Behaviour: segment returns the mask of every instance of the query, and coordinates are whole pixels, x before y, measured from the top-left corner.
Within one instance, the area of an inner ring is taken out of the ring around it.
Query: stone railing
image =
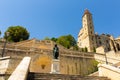
[[[24,57],[20,64],[19,64],[15,70],[11,75],[8,80],[26,80],[29,69],[30,62],[31,58],[29,57]]]
[[[118,57],[115,55],[111,55],[111,56],[108,54],[106,55],[107,61],[109,64],[115,64],[119,62],[120,62],[120,57]],[[100,62],[105,63],[106,62],[105,55],[106,54],[95,53],[97,54],[94,54],[95,59]]]
[[[99,64],[98,66],[99,72],[99,76],[102,76],[110,78],[112,80],[120,80],[120,68],[117,68],[117,67],[104,64]]]

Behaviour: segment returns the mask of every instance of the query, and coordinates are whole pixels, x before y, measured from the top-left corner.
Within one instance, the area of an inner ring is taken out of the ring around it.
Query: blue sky
[[[91,12],[93,16],[93,20],[95,29],[95,32],[98,32],[98,34],[107,33],[113,35],[116,39],[116,37],[120,36],[120,0],[0,0],[0,29],[2,32],[2,37],[3,35],[3,34],[9,26],[14,26],[18,25],[23,26],[30,32],[30,38],[44,39],[46,37],[58,37],[62,35],[72,34],[76,40],[78,35],[80,28],[81,30],[82,22],[82,16],[86,7]]]

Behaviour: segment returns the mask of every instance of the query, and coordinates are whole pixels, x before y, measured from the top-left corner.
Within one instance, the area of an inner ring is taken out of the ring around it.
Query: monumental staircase
[[[23,76],[26,78],[22,79],[21,78],[17,79],[14,79],[15,77],[13,79],[10,80],[27,80],[25,79],[30,80],[111,80],[109,78],[112,78],[110,76],[115,74],[115,75],[117,79],[111,79],[112,80],[120,80],[120,73],[119,69],[120,63],[119,64],[120,60],[120,55],[119,53],[115,54],[112,53],[114,52],[110,52],[107,56],[108,61],[108,65],[104,64],[106,65],[99,65],[98,68],[103,72],[100,72],[100,75],[102,76],[97,75],[87,76],[78,75],[64,74],[57,74],[45,73],[41,73],[29,72],[28,70],[29,66],[27,69],[27,71],[25,75]],[[18,51],[22,51],[22,50],[26,52],[28,51],[32,51],[41,52],[45,50],[52,50],[52,48],[54,45],[54,43],[49,41],[38,41],[34,39],[30,40],[17,43],[9,44],[7,44],[7,48],[5,48],[9,51],[13,51],[14,50]],[[101,63],[105,63],[106,61],[105,56],[106,55],[97,53],[95,54],[94,55],[95,59],[101,62]],[[93,56],[91,55],[81,55],[82,58],[84,56],[88,58],[93,58]],[[5,74],[7,75],[1,74],[0,76],[13,76],[8,74]],[[68,56],[68,54],[62,54],[60,55],[66,56],[70,57],[70,55]],[[63,52],[64,49],[65,51],[64,47],[60,46]],[[16,76],[16,77],[20,76],[18,77],[22,77],[19,75],[22,73],[18,74],[18,76]],[[80,54],[76,54],[77,57],[79,55],[80,57]],[[25,69],[23,67],[19,69]],[[0,79],[3,80],[8,80],[6,79]],[[22,72],[20,71],[18,70],[18,72]],[[1,45],[0,48],[2,49]],[[23,70],[21,71],[25,72]],[[105,76],[106,76],[106,77],[102,77]],[[71,51],[70,53],[72,53]],[[113,75],[112,77],[114,77]],[[108,79],[107,77],[108,77],[109,77]],[[39,44],[40,43],[42,44]],[[72,54],[71,55],[72,57]],[[103,74],[104,73],[106,74]]]

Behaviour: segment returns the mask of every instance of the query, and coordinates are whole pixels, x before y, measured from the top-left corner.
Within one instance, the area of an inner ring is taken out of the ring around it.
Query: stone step
[[[86,76],[74,75],[61,74],[57,74],[43,73],[29,73],[28,78],[27,80],[111,80],[106,77],[90,76]]]

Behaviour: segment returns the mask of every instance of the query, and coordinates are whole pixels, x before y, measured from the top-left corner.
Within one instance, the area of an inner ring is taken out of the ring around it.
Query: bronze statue
[[[59,49],[56,43],[53,49],[53,57],[54,59],[58,59],[59,55]]]

